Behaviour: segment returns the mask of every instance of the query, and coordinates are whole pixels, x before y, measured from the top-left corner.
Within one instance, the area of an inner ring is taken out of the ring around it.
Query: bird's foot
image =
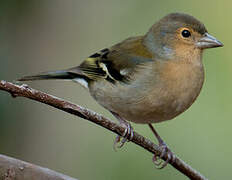
[[[121,122],[119,123],[125,126],[126,126],[125,130],[122,136],[120,136],[118,135],[115,139],[113,147],[116,152],[118,150],[116,149],[123,147],[123,146],[127,141],[131,141],[134,135],[133,129],[130,123],[126,122]],[[123,137],[122,141],[121,138],[121,137]]]
[[[159,156],[155,154],[152,159],[153,163],[154,163],[156,168],[158,169],[162,169],[167,166],[168,163],[173,163],[175,162],[175,158],[176,158],[174,154],[168,147],[166,144],[167,143],[162,142],[160,143],[159,144],[160,149],[161,147],[161,152],[160,156]],[[165,157],[166,154],[167,158],[165,162],[162,162],[162,158]]]

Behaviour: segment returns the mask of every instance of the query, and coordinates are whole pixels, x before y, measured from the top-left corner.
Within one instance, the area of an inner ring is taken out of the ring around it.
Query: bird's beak
[[[202,38],[200,38],[196,44],[197,47],[201,49],[212,48],[221,47],[224,45],[214,37],[207,33],[205,33]]]

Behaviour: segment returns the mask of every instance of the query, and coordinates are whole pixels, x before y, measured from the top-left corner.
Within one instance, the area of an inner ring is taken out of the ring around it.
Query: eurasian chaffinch
[[[160,168],[164,167],[168,162],[175,157],[152,126],[151,123],[156,123],[172,119],[189,108],[199,95],[204,81],[204,70],[202,62],[202,54],[204,49],[224,46],[217,39],[210,35],[202,23],[190,15],[179,13],[173,13],[164,17],[152,26],[148,32],[143,36],[131,37],[109,48],[104,49],[90,56],[82,63],[79,66],[65,70],[44,73],[37,75],[24,77],[18,80],[23,81],[50,79],[68,79],[79,83],[88,89],[93,98],[101,105],[111,112],[117,118],[121,124],[126,125],[127,128],[120,145],[120,147],[128,140],[133,139],[133,130],[128,121],[137,123],[148,124],[155,135],[164,152],[168,152],[169,158]],[[118,136],[115,144],[121,141],[119,136]],[[155,155],[153,159],[156,164],[157,160]]]

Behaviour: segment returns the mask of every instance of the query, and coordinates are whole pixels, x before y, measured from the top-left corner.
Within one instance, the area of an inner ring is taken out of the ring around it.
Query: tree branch
[[[21,86],[8,82],[4,81],[0,81],[0,90],[6,91],[10,93],[14,97],[20,96],[44,103],[53,107],[69,113],[75,115],[92,122],[101,126],[121,136],[124,134],[125,128],[113,122],[99,114],[88,109],[84,108],[80,106],[48,94],[39,91],[31,88],[26,85],[21,85]],[[180,158],[176,157],[175,161],[171,165],[179,171],[191,179],[196,180],[206,180],[206,178],[197,171],[187,164],[182,160]],[[160,155],[162,150],[156,145],[146,138],[134,131],[133,139],[130,141],[145,149],[153,154]],[[167,153],[162,159],[167,161]]]
[[[67,176],[60,173],[58,173],[49,169],[45,168],[32,164],[19,160],[3,155],[0,155],[0,179],[5,180],[13,180],[17,179],[19,180],[23,179],[24,180],[30,180],[34,179],[39,180],[78,180]]]

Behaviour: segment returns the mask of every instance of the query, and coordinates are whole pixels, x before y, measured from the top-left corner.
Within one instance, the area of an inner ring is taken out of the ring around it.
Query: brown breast
[[[203,66],[201,62],[196,63],[183,61],[182,62],[178,61],[168,61],[166,62],[159,62],[154,66],[156,70],[156,74],[160,74],[157,81],[158,83],[154,89],[152,89],[147,98],[145,98],[143,103],[148,107],[152,109],[147,115],[151,117],[150,122],[158,122],[171,119],[175,117],[184,111],[191,106],[198,96],[201,90],[204,80],[204,71]],[[198,60],[201,61],[201,59]]]

